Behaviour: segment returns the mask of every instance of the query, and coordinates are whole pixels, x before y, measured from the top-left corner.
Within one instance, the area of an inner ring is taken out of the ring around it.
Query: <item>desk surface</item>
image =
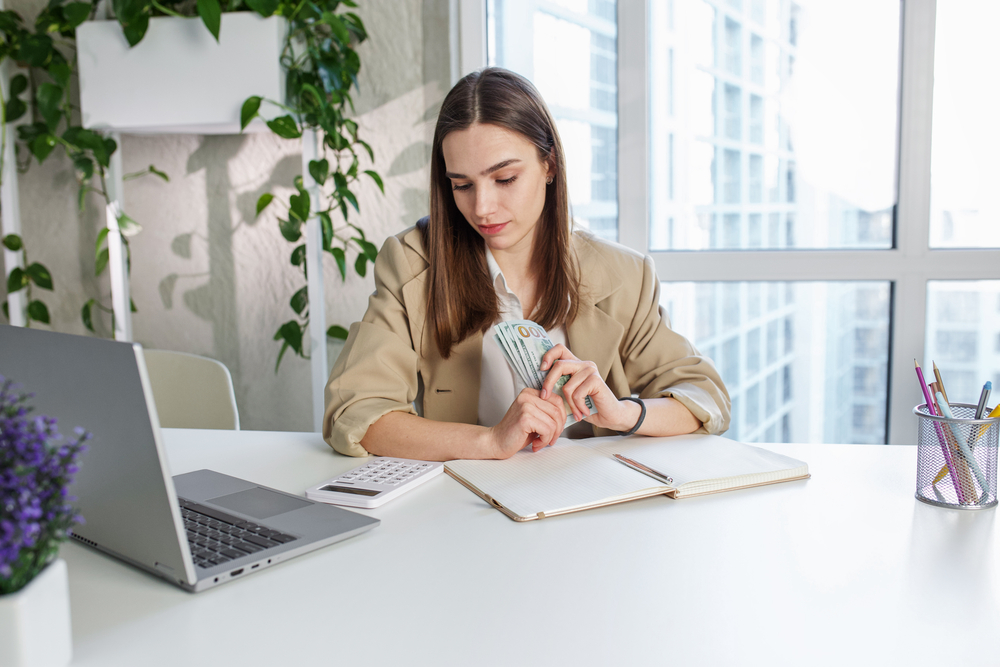
[[[223,661],[243,665],[557,665],[932,664],[966,656],[983,665],[994,661],[1000,587],[995,510],[968,512],[931,507],[914,500],[915,447],[836,445],[774,445],[769,448],[808,461],[813,479],[677,501],[659,497],[523,524],[511,521],[445,475],[370,513],[383,521],[375,530],[201,594],[190,594],[120,562],[71,542],[61,549],[69,567],[75,666],[205,665]],[[295,493],[359,463],[333,454],[317,434],[165,430],[173,473],[206,467]]]

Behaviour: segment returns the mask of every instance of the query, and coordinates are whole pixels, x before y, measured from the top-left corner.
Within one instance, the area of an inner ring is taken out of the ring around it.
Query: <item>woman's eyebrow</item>
[[[480,174],[482,177],[490,174],[512,164],[521,162],[521,160],[516,158],[512,158],[500,162],[484,170]],[[464,175],[452,172],[446,172],[445,174],[446,178],[453,179],[464,179],[468,177]]]

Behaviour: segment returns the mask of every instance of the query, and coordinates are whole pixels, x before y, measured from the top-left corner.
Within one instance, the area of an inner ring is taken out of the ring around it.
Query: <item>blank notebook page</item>
[[[593,451],[592,447],[580,446],[584,441],[559,439],[554,445],[534,453],[525,449],[506,460],[463,460],[447,462],[446,467],[484,493],[491,495],[494,499],[519,516],[530,516],[542,512],[551,512],[586,505],[661,486],[658,482],[625,466],[609,460],[607,455]]]
[[[678,487],[687,483],[725,478],[748,479],[788,470],[806,466],[802,461],[770,451],[717,436],[689,435],[666,438],[657,438],[618,440],[603,438],[598,447],[609,454],[619,453],[673,478],[673,486]]]

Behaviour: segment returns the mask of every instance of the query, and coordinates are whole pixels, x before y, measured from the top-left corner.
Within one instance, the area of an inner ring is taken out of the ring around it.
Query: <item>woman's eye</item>
[[[516,175],[507,179],[497,180],[496,182],[500,185],[508,185],[514,182],[517,178],[517,176]]]
[[[453,191],[463,191],[467,190],[471,188],[471,184],[454,184],[453,182]]]

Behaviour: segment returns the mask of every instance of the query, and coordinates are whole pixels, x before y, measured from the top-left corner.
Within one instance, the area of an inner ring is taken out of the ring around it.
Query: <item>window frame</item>
[[[916,444],[917,424],[911,409],[924,401],[909,359],[923,360],[926,347],[926,313],[928,280],[997,280],[1000,249],[939,249],[930,247],[930,181],[936,0],[901,0],[899,99],[897,133],[897,198],[892,245],[889,249],[839,250],[786,249],[782,250],[650,250],[649,82],[648,31],[649,0],[618,0],[618,34],[629,34],[629,40],[618,39],[618,242],[654,258],[661,282],[780,281],[886,281],[891,284],[886,429],[888,444]],[[486,65],[486,0],[451,0],[452,16],[453,80]]]

